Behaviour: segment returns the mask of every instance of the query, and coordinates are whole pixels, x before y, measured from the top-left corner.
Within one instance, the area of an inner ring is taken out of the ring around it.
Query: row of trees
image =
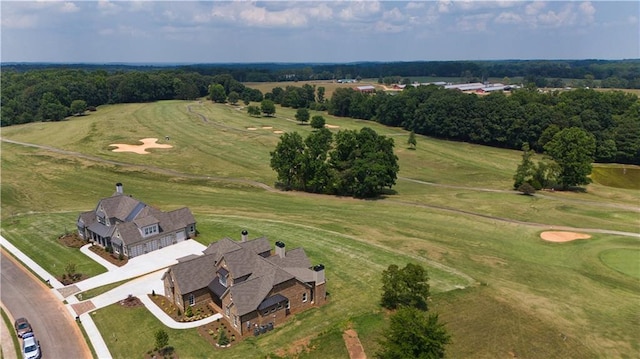
[[[161,65],[131,65],[115,64],[111,65],[79,64],[3,64],[3,70],[22,72],[45,69],[66,69],[71,68],[86,71],[105,70],[111,72],[121,72],[138,71],[147,72],[161,70],[195,73],[205,76],[229,74],[239,82],[263,82],[317,80],[328,80],[348,78],[381,78],[397,76],[406,77],[457,77],[463,79],[478,78],[478,79],[510,77],[522,77],[533,76],[538,78],[571,79],[586,79],[590,77],[596,80],[628,86],[625,88],[640,88],[640,60],[492,60],[488,61],[425,61],[403,62],[366,62],[343,64],[269,63],[239,64],[203,64],[183,66]]]
[[[190,100],[210,95],[211,87],[224,90],[224,102],[232,93],[236,93],[239,99],[251,101],[261,101],[263,97],[261,91],[248,88],[228,74],[211,76],[202,75],[198,73],[173,70],[139,71],[110,73],[101,69],[93,71],[62,69],[50,69],[22,72],[7,70],[3,67],[1,75],[2,91],[0,95],[1,111],[1,125],[5,126],[24,123],[46,121],[59,121],[70,115],[80,113],[82,108],[92,108],[105,104],[145,102],[174,99]]]
[[[279,186],[287,190],[291,189],[317,193],[347,195],[362,198],[374,197],[382,194],[385,188],[391,188],[395,183],[399,169],[398,159],[393,152],[394,140],[380,135],[370,128],[366,127],[359,131],[351,130],[341,130],[335,136],[325,127],[313,132],[304,139],[296,132],[283,134],[274,151],[271,152],[271,167],[277,174]]]
[[[600,92],[588,89],[543,93],[534,87],[518,90],[509,95],[499,92],[481,96],[454,91],[435,86],[407,86],[401,93],[391,94],[380,91],[373,94],[365,94],[350,88],[337,89],[332,95],[328,108],[330,114],[375,121],[386,125],[400,127],[419,134],[445,139],[462,141],[504,148],[519,149],[526,143],[533,150],[543,153],[545,144],[558,132],[566,128],[577,127],[593,135],[596,143],[594,158],[596,162],[614,162],[640,164],[640,102],[636,95],[620,91]]]
[[[421,358],[444,358],[446,346],[452,341],[444,325],[439,321],[438,314],[428,313],[429,279],[426,269],[419,265],[409,263],[404,268],[400,268],[396,265],[391,265],[382,273],[382,293],[381,304],[384,308],[394,311],[390,318],[390,325],[386,330],[380,344],[381,349],[376,353],[376,357],[380,359]]]

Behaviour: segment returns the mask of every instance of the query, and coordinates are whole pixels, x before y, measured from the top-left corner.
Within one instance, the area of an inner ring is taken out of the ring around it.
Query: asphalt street
[[[72,318],[63,303],[54,295],[52,291],[19,263],[9,256],[2,249],[1,253],[0,286],[0,299],[4,306],[11,314],[13,318],[26,317],[32,325],[35,335],[40,342],[43,358],[91,358],[91,354],[78,326]]]

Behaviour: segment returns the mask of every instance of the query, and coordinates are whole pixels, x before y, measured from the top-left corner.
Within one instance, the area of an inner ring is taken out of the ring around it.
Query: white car
[[[32,331],[28,333],[25,333],[22,337],[23,341],[22,346],[22,354],[24,359],[40,359],[41,355],[40,346]]]

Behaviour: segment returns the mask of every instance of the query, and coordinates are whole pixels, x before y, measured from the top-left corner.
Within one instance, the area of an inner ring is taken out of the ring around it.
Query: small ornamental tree
[[[221,346],[225,346],[229,344],[230,342],[225,330],[220,330],[220,333],[218,339],[218,345]]]
[[[164,348],[168,346],[169,340],[169,338],[167,332],[162,329],[161,329],[155,332],[155,346],[158,351],[162,352]]]
[[[73,115],[84,115],[85,112],[87,108],[87,104],[86,101],[82,100],[74,100],[71,104],[70,106],[70,110]]]
[[[185,310],[185,315],[190,318],[190,317],[194,316],[193,315],[192,307],[191,306],[187,306],[187,308]]]
[[[530,183],[526,182],[524,182],[517,190],[523,194],[528,195],[533,195],[536,191],[536,190]]]

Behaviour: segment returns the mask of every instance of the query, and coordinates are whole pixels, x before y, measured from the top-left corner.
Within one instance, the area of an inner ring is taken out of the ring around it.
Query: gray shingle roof
[[[271,250],[267,238],[260,238],[244,242],[236,242],[228,238],[224,238],[219,241],[211,244],[204,250],[202,258],[190,261],[181,262],[168,269],[180,274],[175,276],[176,280],[180,282],[179,289],[184,294],[206,287],[219,296],[228,291],[232,297],[239,315],[244,315],[257,309],[266,298],[275,295],[272,291],[274,286],[292,279],[297,279],[303,282],[310,282],[314,280],[313,272],[310,268],[311,264],[303,249],[299,248],[286,252],[285,257],[281,258],[276,255],[265,258],[257,254]],[[235,279],[248,276],[245,281],[235,281],[233,286],[226,288],[219,284],[216,277],[217,269],[211,269],[214,263],[219,267],[223,260],[231,277]]]
[[[194,291],[200,289],[207,287],[215,274],[216,268],[211,255],[203,255],[196,258],[178,263],[168,270],[172,272],[176,282],[175,283],[182,294],[186,294]]]
[[[195,219],[190,210],[186,207],[167,212],[151,207],[132,197],[116,192],[113,196],[101,199],[94,210],[86,212],[80,214],[78,222],[103,237],[111,237],[116,228],[120,234],[122,242],[126,245],[130,245],[164,236],[168,232],[174,232],[196,223]],[[138,229],[153,224],[159,224],[159,232],[153,236],[143,237]],[[103,217],[110,222],[111,226],[102,225],[97,221],[96,216]]]

